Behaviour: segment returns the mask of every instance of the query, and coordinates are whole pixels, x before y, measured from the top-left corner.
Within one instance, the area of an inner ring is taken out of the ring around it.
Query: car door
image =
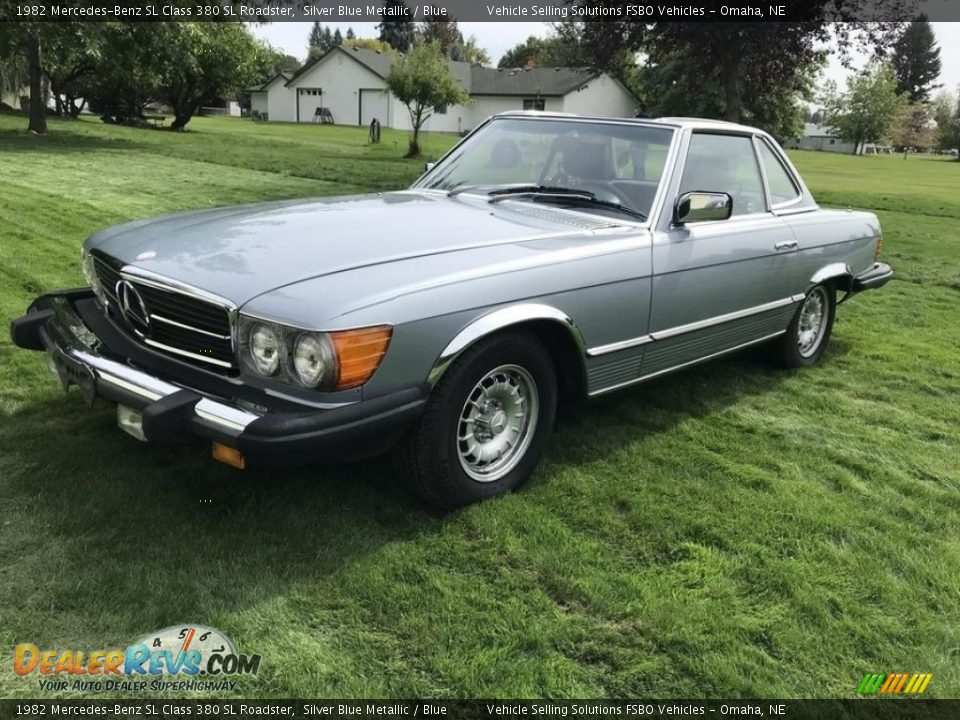
[[[799,300],[794,282],[797,242],[789,226],[771,210],[769,194],[757,154],[757,141],[750,133],[693,131],[687,136],[683,165],[678,165],[668,193],[668,203],[654,234],[652,254],[653,273],[650,330],[652,342],[647,345],[642,372],[645,377],[728,350],[777,335],[785,330]],[[670,210],[681,193],[700,190],[726,192],[734,199],[730,219],[677,225]]]

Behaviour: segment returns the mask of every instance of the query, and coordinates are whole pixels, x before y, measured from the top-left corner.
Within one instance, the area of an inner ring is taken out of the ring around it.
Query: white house
[[[340,46],[306,64],[290,77],[278,74],[251,92],[251,108],[271,121],[312,122],[322,111],[330,113],[337,124],[368,126],[374,117],[385,127],[407,129],[411,127],[407,108],[388,92],[385,79],[392,63],[392,55],[366,49]],[[623,117],[634,116],[638,102],[621,83],[605,73],[578,68],[497,69],[469,63],[450,61],[451,71],[470,96],[469,103],[436,109],[422,129],[434,131],[459,132],[473,128],[490,114],[515,109],[532,109]]]

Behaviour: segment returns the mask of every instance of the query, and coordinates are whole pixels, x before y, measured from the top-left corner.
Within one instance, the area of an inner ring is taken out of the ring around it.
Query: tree
[[[355,31],[351,28],[353,27],[348,27],[346,34],[345,39],[350,40],[352,40],[356,38]]]
[[[340,46],[343,42],[343,37],[338,27],[333,34],[332,42],[334,46]]]
[[[421,23],[417,29],[417,42],[426,43],[436,41],[439,45],[442,53],[449,58],[458,51],[458,46],[462,46],[463,38],[459,30],[457,21],[453,19],[447,20],[432,20]]]
[[[586,57],[577,35],[568,36],[554,36],[543,38],[530,36],[523,42],[506,51],[497,64],[500,68],[574,66],[587,65],[591,64]]]
[[[891,138],[892,144],[903,149],[905,160],[910,150],[925,150],[933,144],[934,136],[934,129],[929,108],[926,104],[904,102],[901,107],[900,112],[895,120]]]
[[[893,46],[892,63],[897,79],[897,93],[906,93],[911,102],[926,102],[932,90],[936,88],[941,69],[940,51],[930,24],[922,13],[917,19],[906,27]]]
[[[409,145],[408,157],[419,156],[419,132],[436,107],[466,103],[468,94],[451,73],[448,61],[441,51],[439,43],[435,42],[416,44],[407,55],[398,55],[394,60],[386,80],[389,91],[408,108],[413,132]]]
[[[563,32],[577,35],[593,64],[618,76],[637,53],[642,52],[656,65],[672,54],[680,52],[699,58],[701,69],[713,72],[716,68],[723,92],[720,117],[735,122],[743,121],[746,96],[762,98],[793,82],[796,74],[823,60],[826,45],[833,43],[846,63],[850,62],[854,49],[875,49],[890,46],[899,31],[901,23],[867,23],[856,18],[863,3],[853,0],[809,0],[790,6],[793,22],[636,22],[631,20],[563,23]],[[595,6],[620,10],[625,19],[632,0],[596,0]],[[900,5],[913,0],[875,0],[874,6]]]
[[[488,65],[492,62],[487,50],[478,45],[476,37],[472,35],[463,40],[459,49],[460,60],[464,62],[477,63],[484,65]]]
[[[322,48],[324,43],[323,26],[319,21],[314,21],[308,36],[308,51],[314,48]]]
[[[70,22],[51,24],[45,28],[48,36],[43,57],[43,70],[49,82],[58,116],[77,117],[91,91],[94,70],[101,52],[102,30],[101,23],[89,23]]]
[[[170,128],[181,131],[205,102],[210,102],[225,94],[246,86],[255,81],[264,47],[253,38],[244,23],[222,22],[155,23],[162,27],[162,54],[158,59],[159,72],[158,95],[172,106],[175,118]]]
[[[387,43],[375,38],[355,38],[351,39],[345,39],[343,46],[347,48],[357,47],[383,53],[391,53],[395,50]]]
[[[46,110],[46,99],[43,79],[42,56],[42,46],[48,31],[46,23],[33,22],[23,23],[0,23],[0,54],[10,57],[19,55],[23,57],[25,62],[30,96],[28,130],[38,134],[47,133]]]
[[[887,138],[903,106],[903,98],[896,93],[896,78],[889,63],[875,62],[850,80],[847,92],[840,94],[829,88],[824,99],[825,122],[833,128],[841,139],[854,144],[854,154],[859,153],[863,144],[880,142]]]
[[[393,48],[401,52],[406,52],[413,46],[416,35],[415,23],[407,19],[413,15],[402,0],[386,0],[381,12],[381,22],[376,26],[379,31],[379,40],[388,44]]]
[[[931,105],[931,113],[937,129],[936,134],[937,148],[941,150],[947,150],[954,146],[946,142],[949,138],[950,131],[957,109],[957,97],[946,90],[942,90],[934,99]]]

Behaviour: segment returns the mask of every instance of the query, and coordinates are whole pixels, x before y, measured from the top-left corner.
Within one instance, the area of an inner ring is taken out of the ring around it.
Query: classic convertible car
[[[781,364],[796,367],[814,364],[825,350],[838,304],[856,293],[885,284],[894,273],[877,259],[882,238],[873,213],[820,209],[776,141],[760,130],[722,122],[687,119],[630,120],[516,112],[491,117],[427,170],[409,189],[379,194],[229,207],[138,221],[94,233],[83,245],[82,264],[90,287],[42,295],[11,326],[12,339],[22,348],[46,352],[63,386],[78,385],[89,402],[97,396],[117,404],[119,426],[141,440],[176,443],[205,437],[216,458],[236,467],[283,462],[309,463],[375,455],[395,446],[398,463],[424,498],[442,508],[456,507],[515,488],[531,474],[549,443],[558,402],[595,397],[753,344],[768,343]]]

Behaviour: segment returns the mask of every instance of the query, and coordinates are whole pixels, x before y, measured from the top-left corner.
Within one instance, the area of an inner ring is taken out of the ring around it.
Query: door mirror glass
[[[726,220],[732,215],[733,201],[730,194],[722,192],[712,192],[694,191],[681,194],[676,201],[673,220],[675,224],[683,224],[708,221]]]

